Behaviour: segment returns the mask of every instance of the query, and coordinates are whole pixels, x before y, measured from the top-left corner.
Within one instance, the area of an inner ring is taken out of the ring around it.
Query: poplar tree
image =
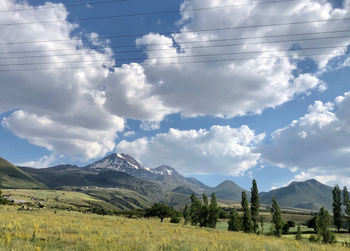
[[[264,222],[265,218],[262,216],[260,216],[260,221],[261,229],[261,233],[264,234]]]
[[[342,209],[342,205],[341,194],[340,189],[338,185],[336,185],[333,190],[333,215],[334,223],[339,233],[340,230],[341,224]]]
[[[273,197],[272,202],[271,212],[272,216],[272,222],[274,225],[274,235],[278,237],[282,236],[281,235],[283,225],[283,221],[282,221],[280,208],[275,197]]]
[[[237,231],[237,233],[240,229],[240,218],[236,210],[233,208],[234,209],[230,212],[228,224],[228,230],[231,231]]]
[[[203,204],[200,206],[199,217],[199,221],[200,227],[207,227],[208,225],[208,214],[209,212],[208,199],[205,193],[204,192],[202,196],[203,200]]]
[[[297,230],[297,232],[295,238],[297,240],[301,240],[302,238],[302,234],[300,225],[298,225]]]
[[[243,231],[247,233],[251,233],[253,230],[253,221],[252,223],[251,213],[249,208],[247,196],[245,192],[243,190],[242,192],[242,196],[241,205],[243,210],[242,227]]]
[[[317,230],[317,234],[321,236],[324,243],[332,243],[335,241],[335,237],[334,235],[328,228],[330,225],[330,220],[331,218],[329,212],[323,207],[322,207],[319,212],[316,220]]]
[[[190,212],[191,224],[193,225],[197,225],[199,222],[199,216],[201,207],[201,203],[200,202],[195,194],[192,194],[191,197],[191,203]]]
[[[186,206],[185,204],[185,207],[183,213],[184,221],[184,225],[185,225],[189,222],[191,218],[190,209],[187,204]]]
[[[253,223],[253,229],[254,233],[256,233],[258,229],[259,212],[260,204],[260,203],[256,181],[254,178],[252,182],[251,195],[251,215]]]
[[[219,216],[219,208],[217,204],[216,194],[214,193],[212,193],[211,197],[211,201],[209,207],[208,224],[208,226],[212,228],[216,228],[216,226]]]
[[[345,207],[345,213],[347,217],[347,224],[348,230],[350,233],[350,200],[348,191],[346,186],[344,186],[343,191],[343,203]]]

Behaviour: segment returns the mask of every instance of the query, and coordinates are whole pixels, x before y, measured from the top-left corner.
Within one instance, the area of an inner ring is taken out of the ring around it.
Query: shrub
[[[298,225],[296,236],[295,235],[296,240],[301,240],[302,239],[302,235],[300,225]]]
[[[312,234],[311,236],[310,234],[309,241],[312,242],[319,242],[320,240],[320,236],[319,236]]]
[[[283,235],[288,234],[289,230],[290,227],[288,223],[287,222],[283,224],[282,230],[282,234],[285,234]]]
[[[174,214],[171,216],[170,223],[179,223],[180,222],[180,218],[175,214]]]
[[[293,221],[287,221],[287,225],[288,224],[290,228],[295,227],[295,222]]]

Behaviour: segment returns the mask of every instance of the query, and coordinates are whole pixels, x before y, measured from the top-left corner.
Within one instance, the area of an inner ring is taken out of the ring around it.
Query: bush
[[[282,234],[286,235],[287,233],[288,235],[289,229],[290,227],[288,223],[284,223],[282,229]]]
[[[336,239],[335,234],[332,232],[328,230],[328,231],[323,234],[323,237],[322,242],[330,244],[335,244],[337,242]]]
[[[310,235],[309,240],[311,242],[319,242],[320,241],[320,237],[316,235],[312,235],[314,234]]]
[[[350,249],[350,242],[348,241],[343,241],[342,244],[342,246],[349,247]]]
[[[308,220],[306,224],[308,228],[313,228],[315,232],[317,231],[316,220],[317,220],[317,216],[314,217]]]
[[[296,226],[294,221],[287,221],[287,225],[288,224],[290,228],[292,228]]]
[[[179,223],[180,222],[180,218],[175,214],[174,214],[171,216],[170,223]]]

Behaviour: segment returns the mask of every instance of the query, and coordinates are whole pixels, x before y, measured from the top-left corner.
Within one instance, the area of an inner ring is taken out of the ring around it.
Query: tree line
[[[191,195],[191,201],[190,205],[186,205],[182,213],[178,212],[165,204],[159,203],[154,204],[151,208],[146,210],[146,217],[159,217],[162,222],[164,218],[171,217],[170,223],[178,223],[182,214],[185,224],[191,223],[191,225],[195,226],[215,228],[220,217],[224,215],[223,211],[218,205],[215,193],[212,193],[210,203],[206,194],[203,194],[201,200],[194,194]],[[260,210],[260,201],[257,184],[254,178],[252,182],[250,204],[246,192],[242,190],[241,197],[241,204],[242,212],[240,215],[234,207],[228,217],[228,231],[240,231],[248,233],[264,234],[264,224],[265,220],[263,216],[259,214]],[[333,222],[339,233],[341,227],[350,230],[350,200],[348,191],[345,186],[342,193],[338,185],[333,188]],[[309,240],[313,242],[335,243],[336,239],[333,231],[329,229],[332,224],[332,218],[329,212],[322,206],[316,216],[309,220],[306,224],[309,228],[314,228],[316,234],[310,235]],[[288,234],[290,228],[296,226],[293,221],[283,221],[280,207],[277,202],[274,196],[270,209],[273,229],[272,234],[280,238],[284,234]],[[302,235],[301,226],[298,224],[295,236],[296,241],[302,239]]]

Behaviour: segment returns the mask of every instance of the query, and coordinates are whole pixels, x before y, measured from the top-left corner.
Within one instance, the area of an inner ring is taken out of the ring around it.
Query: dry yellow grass
[[[308,241],[299,241],[247,234],[230,232],[223,230],[204,229],[180,224],[161,223],[155,219],[130,219],[114,216],[102,216],[90,214],[83,214],[78,212],[56,211],[44,210],[33,212],[19,211],[14,207],[0,207],[0,250],[82,250],[171,250],[253,250],[335,250],[349,250],[339,246],[333,246],[309,243]]]

